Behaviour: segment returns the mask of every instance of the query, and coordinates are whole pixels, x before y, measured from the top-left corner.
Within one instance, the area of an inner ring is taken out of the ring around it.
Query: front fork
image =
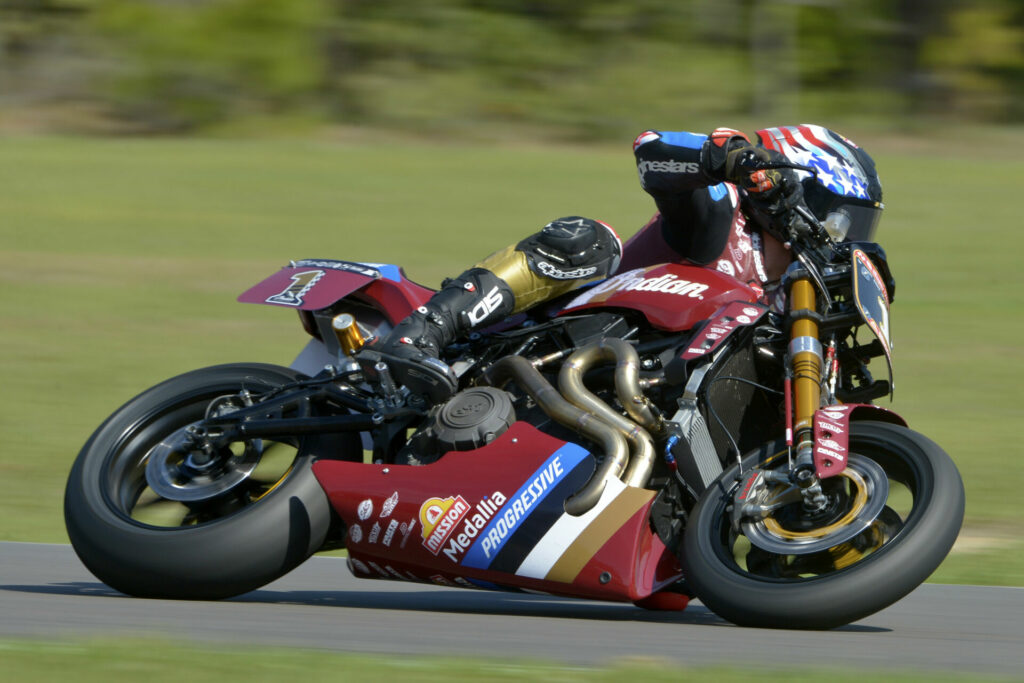
[[[787,384],[792,383],[792,405],[787,405],[787,416],[793,415],[787,426],[787,445],[790,450],[790,469],[792,480],[801,490],[805,505],[812,509],[819,509],[827,503],[813,465],[814,425],[814,415],[821,405],[821,391],[823,364],[823,357],[816,300],[816,291],[810,277],[799,277],[792,282],[790,293],[790,318],[792,322],[788,355]],[[792,456],[795,447],[795,462]]]

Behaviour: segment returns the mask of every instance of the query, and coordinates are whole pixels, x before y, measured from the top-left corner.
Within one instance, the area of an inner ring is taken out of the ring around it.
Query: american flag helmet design
[[[839,134],[820,125],[804,125],[777,127],[757,131],[758,138],[764,147],[780,152],[793,162],[816,170],[815,181],[835,195],[871,202],[881,202],[881,187],[870,157],[852,142]],[[804,179],[809,178],[811,174],[799,172]]]

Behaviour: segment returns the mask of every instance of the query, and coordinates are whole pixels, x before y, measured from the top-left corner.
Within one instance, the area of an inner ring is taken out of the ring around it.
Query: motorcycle
[[[805,208],[796,207],[785,230],[794,257],[775,305],[766,305],[756,290],[723,272],[673,263],[631,270],[535,307],[445,348],[434,368],[396,367],[403,361],[374,350],[373,342],[432,295],[393,265],[314,259],[293,262],[239,296],[240,301],[295,309],[310,340],[290,368],[264,364],[227,364],[189,372],[151,388],[119,408],[87,441],[71,470],[64,503],[68,534],[83,564],[103,582],[130,596],[215,600],[244,593],[280,577],[317,552],[347,547],[349,569],[359,577],[631,602],[653,609],[682,609],[694,595],[722,618],[743,626],[824,630],[860,619],[896,602],[924,581],[946,557],[963,523],[964,491],[956,466],[939,446],[872,401],[892,393],[892,363],[889,312],[895,285],[884,251],[877,243],[844,241]],[[874,379],[868,363],[884,357],[889,379]]]

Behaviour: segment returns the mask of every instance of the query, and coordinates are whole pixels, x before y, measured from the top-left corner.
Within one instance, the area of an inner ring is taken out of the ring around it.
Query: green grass
[[[601,667],[574,667],[540,661],[439,658],[409,655],[383,658],[297,649],[210,648],[170,642],[142,641],[113,642],[107,641],[47,643],[8,640],[0,642],[0,666],[9,681],[64,681],[71,670],[77,683],[114,683],[125,681],[215,683],[240,677],[253,683],[284,680],[323,681],[391,680],[449,683],[453,681],[518,681],[522,680],[615,682],[624,680],[665,681],[714,681],[718,683],[746,683],[753,678],[764,683],[796,683],[828,680],[837,683],[858,683],[866,678],[898,683],[1020,680],[1007,677],[972,674],[898,673],[887,671],[872,676],[870,671],[802,667],[786,671],[759,668],[756,673],[728,667],[684,667],[657,659],[639,658]]]
[[[0,540],[65,542],[61,506],[64,479],[78,449],[102,419],[135,393],[174,374],[213,363],[253,360],[288,364],[305,341],[294,315],[280,309],[236,304],[236,295],[292,258],[316,256],[400,263],[414,280],[432,285],[560,215],[580,213],[608,220],[626,237],[648,218],[654,206],[638,187],[627,140],[617,148],[442,146],[367,132],[334,139],[272,140],[102,140],[47,138],[0,139],[0,424]],[[876,156],[885,187],[887,211],[880,234],[898,281],[892,324],[896,341],[896,399],[892,407],[950,452],[963,472],[968,494],[968,551],[953,556],[934,579],[1024,585],[1024,537],[1016,495],[1024,486],[1016,426],[1024,377],[1024,291],[1019,260],[1020,221],[1012,193],[1024,184],[1024,163],[999,152],[1020,135],[952,149],[925,141],[902,147],[883,140],[864,144]]]

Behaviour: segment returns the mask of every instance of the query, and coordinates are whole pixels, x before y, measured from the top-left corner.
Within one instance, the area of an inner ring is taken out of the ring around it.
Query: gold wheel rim
[[[840,519],[828,525],[807,531],[799,532],[788,530],[782,527],[774,517],[767,517],[762,521],[766,530],[777,537],[790,541],[800,541],[815,540],[827,536],[852,523],[864,508],[868,501],[868,494],[866,481],[859,473],[849,467],[836,476],[842,476],[850,480],[856,491],[852,504],[846,514]]]

